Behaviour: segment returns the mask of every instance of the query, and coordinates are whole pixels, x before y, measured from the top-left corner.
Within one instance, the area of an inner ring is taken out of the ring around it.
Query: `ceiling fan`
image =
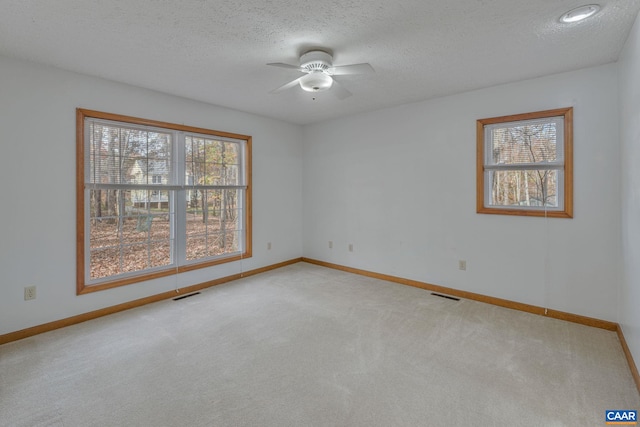
[[[334,95],[341,100],[353,95],[336,80],[332,76],[343,75],[365,74],[374,72],[373,67],[368,63],[334,66],[332,55],[322,50],[315,49],[307,52],[301,55],[298,66],[282,63],[270,63],[266,65],[296,70],[306,74],[270,92],[272,93],[278,93],[298,85],[304,90],[310,92],[319,92],[333,88]]]

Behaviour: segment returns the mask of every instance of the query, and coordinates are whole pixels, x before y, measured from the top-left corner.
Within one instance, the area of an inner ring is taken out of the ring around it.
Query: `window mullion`
[[[187,195],[185,178],[186,174],[186,145],[184,132],[175,132],[174,157],[174,181],[179,188],[173,193],[176,195],[174,203],[175,209],[174,233],[175,238],[173,247],[176,265],[183,265],[186,261],[186,207],[187,209],[186,196]]]

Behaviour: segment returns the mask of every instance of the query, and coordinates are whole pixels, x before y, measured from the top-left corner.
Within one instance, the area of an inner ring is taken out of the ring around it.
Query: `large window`
[[[573,216],[572,139],[572,107],[524,114],[477,120],[477,212],[482,213],[537,216],[562,217],[569,218]]]
[[[136,118],[77,109],[77,248],[77,292],[82,293],[114,287],[240,259],[251,256],[251,137]]]

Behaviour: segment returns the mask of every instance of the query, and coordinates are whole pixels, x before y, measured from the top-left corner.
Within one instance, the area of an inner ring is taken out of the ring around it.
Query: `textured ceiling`
[[[640,7],[640,0],[599,0],[602,10],[596,17],[578,24],[560,24],[560,14],[590,1],[577,0],[233,0],[0,0],[0,54],[26,59],[66,69],[296,123],[305,124],[351,114],[509,82],[612,62],[616,60]],[[266,66],[270,61],[297,64],[299,55],[313,46],[332,49],[335,65],[368,62],[375,68],[376,74],[336,78],[354,95],[341,102],[330,91],[312,95],[296,87],[276,95],[268,92],[301,75],[297,71]]]

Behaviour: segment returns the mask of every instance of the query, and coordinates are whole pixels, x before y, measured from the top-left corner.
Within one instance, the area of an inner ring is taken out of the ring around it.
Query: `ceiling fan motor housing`
[[[324,51],[314,50],[315,51],[310,51],[304,54],[300,57],[300,67],[306,69],[310,72],[315,71],[324,71],[328,69],[332,66],[332,56]]]

